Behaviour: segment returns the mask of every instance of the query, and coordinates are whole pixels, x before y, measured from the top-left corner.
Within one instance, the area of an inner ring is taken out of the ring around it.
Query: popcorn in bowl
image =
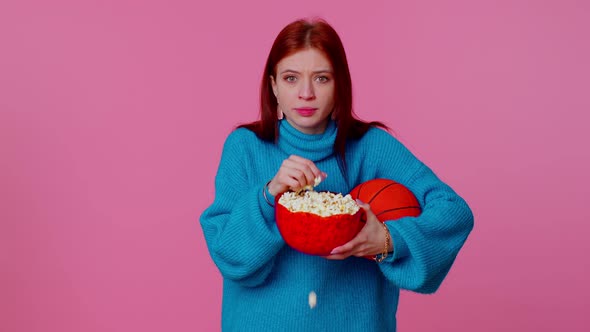
[[[292,212],[309,212],[324,217],[340,214],[347,214],[354,215],[360,208],[352,198],[350,195],[343,196],[343,195],[339,193],[309,191],[298,194],[292,192],[287,192],[282,195],[279,200],[279,204],[281,204]]]
[[[349,242],[361,230],[365,223],[361,219],[362,211],[350,195],[343,195],[338,193],[308,191],[299,193],[291,192],[286,192],[276,197],[275,214],[278,228],[283,238],[288,245],[301,252],[312,255],[328,256],[334,248]]]

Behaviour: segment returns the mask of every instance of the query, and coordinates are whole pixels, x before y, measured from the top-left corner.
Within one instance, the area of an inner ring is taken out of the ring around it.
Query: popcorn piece
[[[318,186],[322,181],[322,177],[321,176],[317,176],[314,180],[314,187]]]
[[[311,291],[308,296],[308,300],[310,308],[311,309],[312,309],[316,306],[317,302],[317,296],[315,292],[313,291]]]
[[[299,189],[296,193],[299,195],[303,192],[306,191],[314,191],[314,187],[318,186],[322,181],[322,177],[321,176],[317,176],[314,180],[314,184],[312,185],[307,185]]]

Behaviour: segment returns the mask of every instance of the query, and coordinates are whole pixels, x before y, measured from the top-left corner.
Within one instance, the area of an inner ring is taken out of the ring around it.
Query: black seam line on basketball
[[[382,188],[376,193],[374,195],[369,201],[370,202],[365,202],[369,204],[382,192],[382,191],[389,187],[394,185],[398,185],[400,183],[394,182],[396,183],[391,183],[387,185]]]
[[[378,216],[385,213],[397,210],[410,209],[419,209],[420,211],[420,207],[418,206],[409,206],[407,207],[402,207],[390,209],[379,212],[379,213],[375,215]]]
[[[364,182],[363,185],[362,183],[358,190],[357,197],[358,198],[362,197],[361,196],[361,191],[363,187],[365,184]]]

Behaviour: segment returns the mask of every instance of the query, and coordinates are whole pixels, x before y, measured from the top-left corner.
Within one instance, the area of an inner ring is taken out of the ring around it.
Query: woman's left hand
[[[366,218],[366,224],[356,236],[349,242],[341,246],[334,248],[329,256],[326,256],[327,259],[340,260],[345,259],[351,256],[361,257],[366,256],[374,256],[383,252],[386,239],[386,234],[387,230],[382,225],[370,208],[370,205],[357,200],[357,204],[364,210]],[[391,242],[388,251],[392,251]]]

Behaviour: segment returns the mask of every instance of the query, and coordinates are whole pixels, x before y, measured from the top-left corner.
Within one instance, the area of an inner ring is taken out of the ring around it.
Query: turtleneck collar
[[[326,158],[332,155],[337,132],[337,128],[335,122],[332,120],[329,121],[324,133],[318,134],[306,134],[301,132],[295,128],[284,119],[279,121],[278,127],[279,131],[278,147],[289,155],[294,154],[313,161],[316,162]]]

